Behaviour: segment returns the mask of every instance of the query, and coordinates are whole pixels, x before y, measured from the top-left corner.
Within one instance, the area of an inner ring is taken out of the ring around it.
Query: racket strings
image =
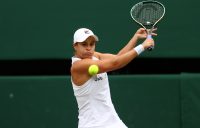
[[[132,17],[136,20],[144,25],[152,25],[159,20],[162,16],[164,12],[164,10],[162,6],[158,4],[152,3],[147,3],[145,4],[139,4],[132,9],[131,12]]]

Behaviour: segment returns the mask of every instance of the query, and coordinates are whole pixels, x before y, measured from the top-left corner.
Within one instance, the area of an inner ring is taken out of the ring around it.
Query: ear
[[[73,44],[72,46],[76,52],[76,49],[77,43]]]

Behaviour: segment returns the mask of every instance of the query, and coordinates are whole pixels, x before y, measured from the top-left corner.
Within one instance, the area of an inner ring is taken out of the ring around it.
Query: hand
[[[146,29],[142,28],[140,28],[136,31],[135,35],[138,39],[142,39],[147,38],[147,33]],[[158,29],[157,28],[153,28],[155,29],[152,29],[152,31],[151,35],[153,36],[157,36],[158,35],[154,32]]]
[[[147,38],[142,44],[144,48],[145,49],[146,49],[153,46],[154,48],[155,43],[154,45],[154,40],[149,38]]]

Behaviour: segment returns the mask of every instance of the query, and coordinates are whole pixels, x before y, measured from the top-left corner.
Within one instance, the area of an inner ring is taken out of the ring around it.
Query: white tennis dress
[[[78,115],[79,121],[78,128],[127,128],[127,127],[121,120],[116,112],[112,102],[111,99],[110,91],[107,73],[102,73],[96,75],[92,77],[86,82],[83,85],[79,86],[75,85],[71,79],[75,96],[78,104],[79,112],[79,117]],[[78,61],[82,59],[76,57],[72,57],[72,64],[76,61]],[[93,57],[93,60],[99,60],[95,57]]]

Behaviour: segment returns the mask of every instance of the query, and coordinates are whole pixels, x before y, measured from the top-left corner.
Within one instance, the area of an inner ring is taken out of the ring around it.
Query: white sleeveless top
[[[86,82],[82,85],[78,86],[74,84],[72,78],[71,80],[75,96],[78,104],[79,112],[79,117],[78,115],[79,121],[78,128],[127,128],[123,122],[121,121],[116,112],[111,100],[110,90],[109,85],[107,73],[102,73],[96,75],[92,77]],[[72,57],[72,64],[76,61],[81,60],[80,58]],[[95,57],[93,57],[93,60],[99,60]]]

